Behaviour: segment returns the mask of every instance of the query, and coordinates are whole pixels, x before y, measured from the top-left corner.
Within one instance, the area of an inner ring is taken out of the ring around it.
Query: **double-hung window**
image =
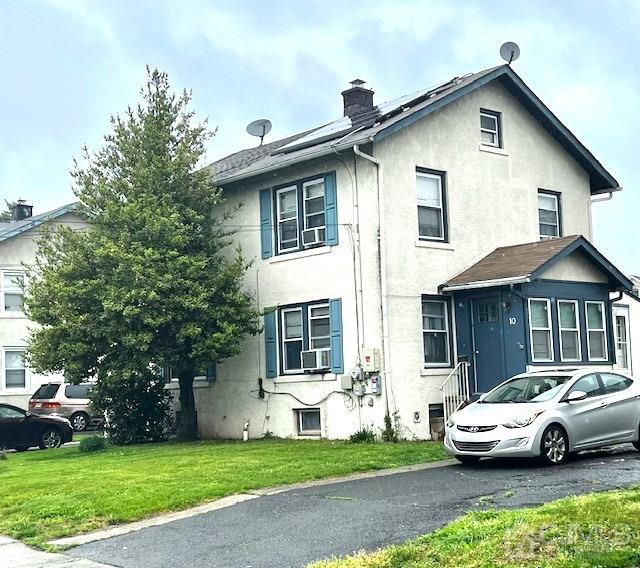
[[[434,240],[447,241],[446,220],[446,206],[445,177],[443,172],[439,172],[424,170],[417,170],[416,175],[418,220],[419,238],[426,240]]]
[[[4,312],[23,312],[23,301],[24,293],[23,289],[24,285],[24,273],[18,272],[4,272],[2,275],[2,288],[3,306]]]
[[[547,239],[561,236],[560,199],[558,193],[539,190],[538,195],[539,232],[541,239]]]
[[[629,370],[630,368],[628,324],[628,312],[625,308],[624,312],[618,308],[615,314],[615,329],[616,333],[615,337],[616,345],[616,365],[618,369],[625,370]]]
[[[282,361],[281,368],[284,373],[300,373],[306,370],[330,368],[331,364],[330,354],[331,346],[330,309],[328,301],[285,308],[280,309],[281,319],[281,345]]]
[[[606,320],[604,302],[586,301],[585,304],[587,331],[588,356],[590,361],[605,361],[608,359],[607,354]]]
[[[558,300],[558,322],[560,346],[561,358],[562,361],[578,361],[582,360],[581,353],[579,315],[578,301],[574,300]]]
[[[554,360],[551,322],[551,307],[549,299],[539,299],[529,298],[529,315],[530,337],[532,361],[537,362],[550,362]]]
[[[326,239],[325,200],[325,185],[323,177],[303,183],[302,187],[303,195],[304,220],[302,238],[303,245],[308,246],[312,244],[324,243]]]
[[[17,389],[23,389],[27,388],[26,379],[26,368],[24,356],[24,350],[20,349],[4,349],[4,386],[6,390]]]
[[[282,328],[282,368],[284,372],[301,371],[302,367],[301,355],[304,348],[303,319],[303,307],[295,307],[281,310]]]
[[[277,210],[277,225],[278,249],[281,251],[296,250],[299,246],[299,229],[298,206],[298,191],[297,186],[292,186],[277,190],[276,194]]]
[[[422,317],[424,360],[425,366],[449,366],[451,361],[450,352],[450,333],[449,328],[448,305],[447,300],[422,299]]]
[[[480,121],[481,143],[484,145],[501,148],[502,146],[501,126],[500,113],[481,109],[480,114]]]

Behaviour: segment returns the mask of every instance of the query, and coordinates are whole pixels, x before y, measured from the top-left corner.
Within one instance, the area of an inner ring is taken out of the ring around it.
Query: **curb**
[[[108,529],[52,540],[48,544],[64,547],[72,547],[127,534],[147,528],[166,524],[232,506],[250,500],[297,490],[359,480],[445,467],[455,464],[457,460],[449,459],[432,462],[352,474],[338,477],[333,477],[262,489],[258,489],[235,495],[224,497],[186,510],[159,515],[133,522],[116,526]]]

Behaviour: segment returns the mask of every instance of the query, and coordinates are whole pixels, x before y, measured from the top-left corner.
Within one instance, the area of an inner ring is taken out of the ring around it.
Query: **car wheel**
[[[567,434],[560,426],[554,425],[549,425],[543,433],[541,443],[541,457],[543,462],[548,465],[559,465],[565,462],[569,454],[569,447]]]
[[[62,437],[59,430],[55,428],[49,428],[44,431],[41,436],[40,441],[39,447],[42,449],[51,449],[60,447],[62,443]]]
[[[458,455],[454,457],[461,463],[467,465],[471,465],[479,463],[480,457],[476,456]]]
[[[78,412],[73,414],[70,418],[70,422],[75,432],[83,432],[88,428],[90,420],[89,416],[83,412]]]

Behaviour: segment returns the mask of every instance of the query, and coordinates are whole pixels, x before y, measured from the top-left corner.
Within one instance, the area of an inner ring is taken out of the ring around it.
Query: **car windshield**
[[[480,402],[489,404],[494,403],[535,403],[544,402],[550,400],[558,394],[562,387],[571,377],[566,375],[558,376],[528,376],[515,378],[506,382],[484,397]]]

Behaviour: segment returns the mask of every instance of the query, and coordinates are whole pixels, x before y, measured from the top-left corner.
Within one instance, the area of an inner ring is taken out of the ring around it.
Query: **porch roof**
[[[598,251],[587,239],[580,235],[569,236],[498,248],[470,267],[440,286],[442,292],[518,284],[540,279],[543,273],[561,259],[578,250],[587,256],[590,261],[607,276],[613,289],[627,291],[633,290],[633,283]]]

